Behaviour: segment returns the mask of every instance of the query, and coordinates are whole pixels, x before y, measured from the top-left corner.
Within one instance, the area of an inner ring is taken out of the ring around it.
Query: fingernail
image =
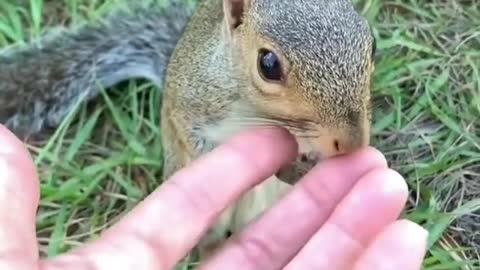
[[[385,176],[386,178],[383,185],[384,191],[388,194],[397,194],[403,192],[408,192],[408,186],[406,182],[402,176],[397,172],[393,170],[389,169],[388,169]]]
[[[426,247],[428,240],[429,235],[429,231],[424,228],[418,224],[410,221],[408,220],[401,220],[400,223],[402,223],[403,229],[403,233],[404,233],[403,237],[407,240],[409,244],[416,247],[420,244],[424,245]]]

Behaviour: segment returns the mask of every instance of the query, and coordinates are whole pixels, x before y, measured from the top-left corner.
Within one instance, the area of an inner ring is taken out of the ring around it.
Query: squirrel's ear
[[[235,29],[241,24],[242,24],[243,20],[244,13],[248,7],[250,0],[223,0],[223,7],[228,30],[231,31]]]

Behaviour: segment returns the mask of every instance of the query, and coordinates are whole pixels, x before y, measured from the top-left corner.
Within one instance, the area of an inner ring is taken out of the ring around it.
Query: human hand
[[[39,185],[34,166],[24,145],[0,125],[0,269],[19,270],[123,270],[132,269],[145,270],[172,269],[178,261],[188,253],[224,209],[243,193],[268,177],[293,158],[296,152],[296,145],[287,133],[279,130],[265,130],[241,134],[179,172],[152,194],[97,240],[58,257],[39,260],[35,229],[35,216],[39,200]],[[202,270],[221,269],[263,270],[268,269],[346,269],[359,270],[383,269],[419,270],[425,251],[427,233],[420,227],[407,221],[396,221],[407,197],[407,188],[403,179],[396,173],[388,169],[384,158],[379,152],[369,148],[351,155],[328,160],[318,165],[283,199],[271,210],[236,236],[214,257],[201,266]]]

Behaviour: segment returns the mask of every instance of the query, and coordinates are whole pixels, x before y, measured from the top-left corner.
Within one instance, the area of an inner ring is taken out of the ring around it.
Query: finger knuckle
[[[246,264],[251,267],[247,269],[269,269],[269,263],[276,261],[276,257],[273,250],[265,239],[262,239],[255,236],[250,236],[246,237],[240,237],[233,240],[239,249],[242,257]]]
[[[219,202],[215,199],[215,195],[211,191],[208,186],[194,185],[196,186],[189,186],[183,181],[168,181],[164,184],[166,188],[170,188],[176,195],[181,204],[181,208],[198,216],[199,215],[208,216],[212,213],[216,214],[219,210]]]

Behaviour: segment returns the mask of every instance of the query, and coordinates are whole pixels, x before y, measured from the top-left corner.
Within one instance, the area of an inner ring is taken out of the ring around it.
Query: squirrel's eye
[[[279,60],[277,55],[273,52],[262,48],[259,52],[258,65],[260,74],[264,80],[273,81],[278,81],[282,80],[283,75],[282,74],[282,68]]]

